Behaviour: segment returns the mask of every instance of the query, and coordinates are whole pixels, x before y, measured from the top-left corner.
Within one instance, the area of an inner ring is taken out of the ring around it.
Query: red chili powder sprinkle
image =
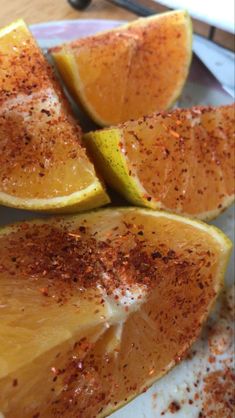
[[[16,379],[13,379],[12,384],[13,387],[16,387],[18,384],[18,379],[14,378]]]
[[[180,270],[186,274],[186,270],[192,270],[191,262],[184,260],[169,248],[157,248],[153,246],[149,248],[143,240],[144,230],[140,229],[137,234],[127,228],[122,234],[118,234],[114,239],[98,240],[87,231],[83,230],[79,227],[72,230],[62,227],[49,226],[48,224],[32,224],[26,229],[20,227],[16,234],[11,234],[8,238],[6,251],[3,255],[3,269],[7,274],[17,276],[21,280],[33,281],[42,295],[52,298],[55,302],[62,303],[70,299],[74,292],[83,289],[96,288],[98,283],[106,289],[107,294],[113,294],[114,289],[119,288],[125,295],[126,288],[134,284],[139,284],[149,288],[156,285],[156,280],[161,281],[168,270],[173,267],[177,276]]]
[[[169,410],[172,414],[178,412],[181,408],[180,404],[176,401],[172,401],[168,407]]]
[[[203,411],[206,417],[217,418],[232,418],[235,414],[235,375],[232,370],[228,368],[223,370],[213,372],[207,375],[207,376],[204,380],[205,383],[203,395]]]

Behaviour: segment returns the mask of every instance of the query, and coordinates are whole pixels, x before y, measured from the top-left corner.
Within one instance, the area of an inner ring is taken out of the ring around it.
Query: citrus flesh
[[[111,125],[144,115],[157,110],[163,110],[169,107],[176,100],[180,93],[188,73],[191,57],[192,31],[190,18],[185,11],[175,11],[146,18],[139,19],[119,28],[72,42],[52,49],[52,55],[65,82],[73,96],[81,103],[93,119],[100,125]]]
[[[62,416],[66,418],[89,418],[105,416],[131,399],[164,374],[182,358],[198,335],[211,307],[223,284],[223,277],[232,244],[221,231],[203,223],[168,213],[138,208],[114,208],[80,215],[21,223],[2,229],[0,236],[0,299],[1,319],[0,342],[0,409],[6,418],[53,418]]]
[[[164,209],[204,219],[210,219],[216,216],[230,204],[234,201],[234,192],[235,188],[234,177],[234,122],[235,118],[234,105],[230,105],[215,108],[211,107],[195,107],[191,109],[177,109],[169,113],[156,113],[150,116],[134,121],[130,121],[118,126],[86,134],[85,139],[105,179],[132,203],[153,208]]]
[[[6,205],[35,209],[72,208],[75,204],[79,210],[79,205],[83,208],[95,207],[108,202],[109,200],[82,145],[80,128],[73,118],[63,95],[60,87],[43,55],[23,21],[19,20],[0,31],[1,64],[0,69],[0,202]]]

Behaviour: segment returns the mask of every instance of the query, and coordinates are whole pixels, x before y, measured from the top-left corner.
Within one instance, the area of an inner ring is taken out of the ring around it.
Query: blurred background
[[[234,50],[234,0],[223,0],[223,2],[219,2],[215,0],[166,0],[156,1],[152,0],[132,1],[128,0],[122,1],[95,0],[91,1],[85,0],[70,0],[70,4],[67,0],[0,0],[1,13],[0,14],[0,26],[6,25],[16,18],[23,17],[28,24],[50,21],[69,19],[90,18],[95,18],[125,20],[132,20],[136,18],[136,14],[129,10],[137,7],[146,8],[157,13],[163,12],[175,8],[187,8],[193,18],[195,32],[212,40],[222,46],[230,50]],[[72,7],[71,2],[76,6],[80,7],[82,2],[85,7],[82,11]],[[123,7],[114,3],[121,3]]]

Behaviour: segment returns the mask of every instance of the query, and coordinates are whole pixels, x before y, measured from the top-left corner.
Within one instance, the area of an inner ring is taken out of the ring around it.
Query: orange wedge
[[[66,211],[87,209],[106,204],[109,200],[81,143],[81,129],[73,118],[58,83],[55,79],[52,71],[23,21],[19,20],[0,30],[0,175],[0,203],[9,206],[34,210],[57,210]]]
[[[81,103],[93,119],[100,125],[111,125],[147,114],[157,110],[163,110],[171,106],[180,94],[188,73],[191,59],[192,39],[192,30],[190,18],[185,11],[175,11],[137,20],[116,29],[83,39],[52,49],[52,54],[63,79],[74,97]]]
[[[137,208],[118,209],[114,208],[70,217],[28,222],[4,228],[0,233],[0,304],[1,316],[0,339],[0,410],[6,418],[68,418],[79,417],[86,418],[103,417],[133,398],[172,368],[182,358],[197,336],[223,284],[223,277],[232,244],[221,231],[203,223],[171,214]]]
[[[131,202],[138,205],[145,206],[155,209],[163,209],[206,220],[215,217],[234,201],[235,182],[234,177],[235,144],[234,137],[235,112],[234,104],[222,107],[195,107],[191,109],[178,109],[168,113],[156,113],[150,116],[135,121],[131,121],[119,126],[93,132],[85,135],[85,139],[105,179]]]

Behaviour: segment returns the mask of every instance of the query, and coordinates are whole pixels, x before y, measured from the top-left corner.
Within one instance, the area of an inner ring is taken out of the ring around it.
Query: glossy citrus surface
[[[196,338],[221,287],[231,244],[222,232],[208,225],[167,213],[135,208],[115,208],[72,217],[26,222],[2,229],[0,236],[0,303],[1,317],[0,340],[0,409],[6,418],[59,418],[91,418],[108,414],[144,390],[155,380],[163,375],[181,359]]]
[[[101,125],[109,125],[139,117],[154,111],[168,108],[176,99],[180,93],[188,73],[191,57],[191,20],[185,11],[176,11],[138,20],[116,29],[83,39],[52,49],[52,54],[63,78],[73,96],[81,102],[94,120]]]
[[[234,134],[235,116],[234,105],[218,107],[195,107],[191,109],[178,109],[168,113],[156,113],[138,120],[127,122],[119,126],[98,131],[87,134],[85,138],[106,180],[133,203],[154,208],[160,208],[204,219],[213,218],[233,202],[235,188],[234,175],[235,145]]]
[[[72,117],[70,110],[65,100],[60,87],[54,76],[50,67],[23,21],[20,20],[0,31],[0,48],[1,52],[0,79],[0,201],[6,205],[36,209],[46,209],[70,206],[76,203],[83,205],[86,200],[89,208],[109,201],[95,173],[94,167],[87,157],[81,142],[81,129]],[[89,200],[94,197],[94,204]]]

